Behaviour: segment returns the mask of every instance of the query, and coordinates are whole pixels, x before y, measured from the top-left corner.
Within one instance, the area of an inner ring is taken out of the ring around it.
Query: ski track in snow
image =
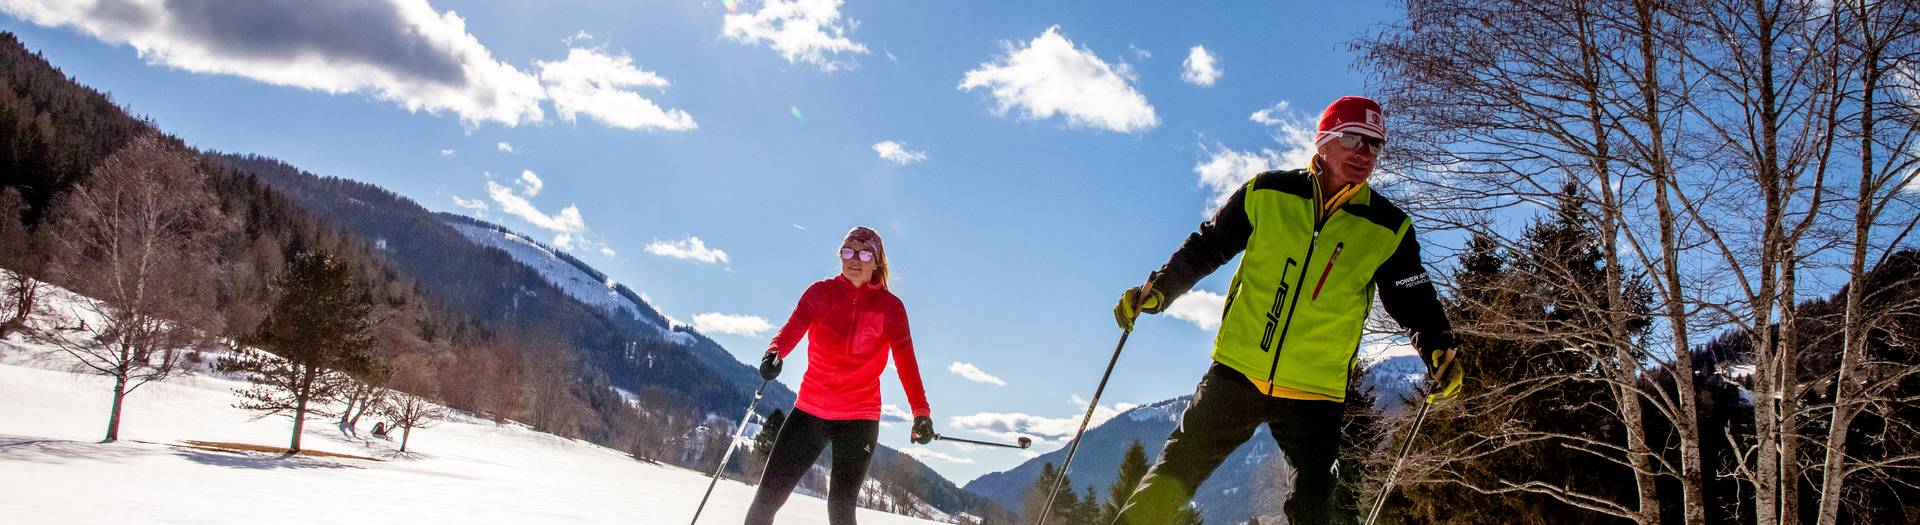
[[[406,457],[396,453],[397,442],[349,437],[329,418],[309,418],[303,437],[303,449],[381,458],[376,461],[212,452],[169,446],[189,439],[284,447],[290,438],[291,418],[275,416],[250,422],[250,415],[232,407],[239,382],[197,372],[146,385],[127,396],[119,443],[102,444],[111,386],[107,378],[64,371],[68,361],[16,336],[0,343],[0,523],[197,523],[482,524],[571,523],[682,524],[689,520],[708,482],[704,473],[640,462],[616,450],[538,432],[514,423],[500,424],[463,416],[414,432]],[[741,523],[754,488],[723,479],[702,517],[703,524]],[[826,524],[825,501],[796,493],[777,517],[780,524]],[[935,523],[862,509],[861,523],[878,525]]]

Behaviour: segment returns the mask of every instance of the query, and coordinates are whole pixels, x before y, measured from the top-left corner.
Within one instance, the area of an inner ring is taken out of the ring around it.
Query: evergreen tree
[[[752,482],[757,482],[768,461],[775,442],[786,419],[786,415],[782,409],[775,409],[763,422],[761,431],[754,438],[755,444],[752,464],[748,466],[747,478]]]
[[[244,374],[253,386],[236,391],[242,399],[235,407],[259,413],[258,418],[288,412],[295,421],[288,453],[298,454],[306,415],[330,415],[319,402],[330,398],[349,382],[347,374],[367,366],[372,339],[371,299],[354,274],[352,265],[323,251],[299,251],[289,259],[286,271],[276,286],[277,298],[266,318],[254,332],[240,339],[241,344],[252,347],[240,356],[221,360],[221,368]]]
[[[1104,524],[1111,523],[1118,517],[1119,511],[1137,488],[1150,466],[1146,457],[1143,444],[1137,438],[1125,452],[1115,480],[1109,489],[1107,503],[1101,507],[1098,523]]]
[[[1092,485],[1087,485],[1083,494],[1080,498],[1069,518],[1069,522],[1078,525],[1092,525],[1099,523],[1099,519],[1102,512],[1102,506]]]
[[[1048,491],[1054,487],[1056,478],[1062,478],[1059,491],[1053,496],[1052,512],[1047,518],[1048,523],[1064,524],[1070,523],[1074,509],[1079,508],[1079,499],[1071,489],[1071,478],[1056,470],[1051,462],[1043,464],[1041,473],[1022,500],[1021,522],[1036,522],[1044,511],[1049,501]]]

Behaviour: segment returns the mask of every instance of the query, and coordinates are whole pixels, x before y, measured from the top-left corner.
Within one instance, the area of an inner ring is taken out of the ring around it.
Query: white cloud
[[[1139,48],[1130,44],[1129,46],[1129,50],[1138,60],[1147,60],[1152,58],[1152,53],[1147,50]]]
[[[943,462],[955,464],[972,464],[976,462],[972,459],[962,458],[928,449],[923,447],[909,447],[900,450],[900,452],[907,455],[924,462],[937,460]]]
[[[425,0],[371,0],[348,2],[231,0],[8,0],[0,3],[0,11],[45,27],[70,27],[109,44],[128,44],[146,61],[196,73],[234,75],[267,83],[335,94],[365,93],[412,111],[452,112],[468,125],[493,121],[510,126],[543,120],[543,89],[535,78],[496,58],[466,29],[465,20],[452,11],[438,12]]]
[[[1220,326],[1225,305],[1225,296],[1221,294],[1195,289],[1176,299],[1164,312],[1171,317],[1189,322],[1204,330],[1214,330]]]
[[[589,41],[594,39],[593,35],[589,34],[584,30],[579,30],[574,34],[563,38],[562,43],[567,46],[571,47],[580,42]]]
[[[477,212],[484,212],[489,210],[489,206],[485,201],[478,199],[466,199],[456,195],[451,197],[457,207],[468,209]]]
[[[915,151],[906,149],[906,144],[888,140],[873,145],[872,149],[883,159],[902,165],[918,162],[923,162],[928,159],[924,151]]]
[[[1250,115],[1249,120],[1253,122],[1268,126],[1281,126],[1291,124],[1287,118],[1290,114],[1290,101],[1280,101],[1269,107],[1258,110]],[[1302,117],[1291,117],[1297,119]]]
[[[1020,437],[1029,437],[1039,441],[1062,443],[1070,440],[1081,422],[1087,402],[1077,395],[1070,398],[1076,409],[1072,414],[1056,418],[1020,413],[1006,413],[984,412],[949,418],[949,426],[959,430],[964,430],[1012,442]],[[1124,403],[1096,407],[1089,428],[1099,425],[1136,405]]]
[[[765,319],[757,316],[716,313],[701,313],[694,316],[694,328],[702,333],[715,334],[725,334],[746,337],[758,337],[774,327]]]
[[[893,404],[883,404],[881,408],[881,420],[883,423],[890,422],[910,422],[913,418],[911,413]]]
[[[617,252],[609,246],[605,245],[601,245],[598,250],[600,254],[606,257],[612,258],[617,256]]]
[[[559,233],[550,243],[550,244],[563,250],[573,250],[576,237],[568,233]]]
[[[707,247],[701,239],[695,236],[690,236],[682,240],[670,242],[655,241],[644,247],[647,252],[655,255],[686,260],[694,260],[709,264],[730,262],[730,258],[724,251]]]
[[[983,371],[973,364],[956,361],[949,366],[948,371],[970,381],[999,386],[1005,386],[1006,384],[1003,380],[995,376],[989,374]]]
[[[691,115],[681,109],[664,109],[650,100],[627,88],[666,88],[670,83],[658,74],[637,67],[625,52],[615,57],[594,49],[572,48],[565,59],[557,62],[536,61],[540,79],[544,84],[559,116],[573,123],[583,113],[609,126],[633,130],[690,130],[698,127]]]
[[[525,197],[516,193],[510,188],[489,180],[486,184],[489,196],[503,212],[520,218],[538,227],[557,233],[575,233],[584,232],[587,228],[577,206],[569,205],[558,212],[550,215],[540,211]]]
[[[869,52],[866,46],[849,38],[848,33],[858,26],[858,22],[850,19],[842,21],[840,12],[841,0],[766,0],[759,11],[724,15],[722,35],[747,45],[766,42],[790,63],[809,63],[825,71],[850,69],[858,65],[850,58],[836,58],[842,54],[865,54]]]
[[[1099,128],[1125,133],[1145,131],[1159,125],[1153,106],[1130,83],[1133,77],[1130,67],[1123,63],[1116,67],[1108,64],[1090,50],[1077,47],[1053,26],[1023,47],[1004,42],[1006,55],[967,72],[958,87],[962,92],[985,87],[997,102],[996,113],[1003,115],[1016,107],[1020,108],[1022,118],[1040,120],[1062,115],[1070,126]]]
[[[1286,110],[1287,104],[1283,102],[1273,107],[1255,112],[1249,119],[1275,128],[1276,147],[1249,151],[1236,150],[1217,144],[1210,148],[1202,147],[1208,156],[1193,167],[1201,185],[1214,194],[1202,215],[1210,216],[1224,204],[1231,194],[1260,172],[1277,169],[1305,167],[1317,152],[1313,144],[1314,127],[1302,117]]]
[[[453,149],[443,149],[438,152],[444,158],[451,158],[456,155],[456,151]]]
[[[1191,48],[1188,56],[1182,64],[1183,68],[1182,79],[1189,83],[1204,87],[1211,87],[1222,74],[1217,56],[1209,52],[1201,45],[1196,45]]]
[[[530,170],[523,170],[522,174],[514,183],[521,187],[523,195],[530,198],[537,196],[544,186],[543,180]]]
[[[497,143],[497,149],[502,152],[509,153],[514,153],[515,151],[513,147],[510,143],[502,141],[502,142]]]

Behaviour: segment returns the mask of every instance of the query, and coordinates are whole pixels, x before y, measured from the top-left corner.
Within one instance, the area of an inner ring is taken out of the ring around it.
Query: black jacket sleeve
[[[1420,260],[1420,245],[1413,227],[1409,224],[1409,229],[1394,253],[1376,270],[1375,277],[1381,303],[1388,314],[1397,322],[1411,332],[1416,348],[1423,356],[1454,347],[1453,334],[1436,290]]]
[[[1201,224],[1196,232],[1190,234],[1162,268],[1155,273],[1154,289],[1165,295],[1166,305],[1190,290],[1197,282],[1222,266],[1245,249],[1253,229],[1243,204],[1249,184],[1236,191],[1211,219]]]

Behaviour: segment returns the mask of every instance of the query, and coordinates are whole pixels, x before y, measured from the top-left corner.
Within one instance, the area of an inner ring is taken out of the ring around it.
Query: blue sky
[[[561,245],[648,296],[671,317],[698,325],[746,361],[759,353],[807,284],[836,272],[835,248],[849,226],[867,224],[882,232],[910,316],[930,401],[941,432],[970,437],[1069,435],[1118,335],[1109,311],[1120,290],[1141,282],[1204,217],[1221,192],[1264,166],[1298,167],[1300,127],[1338,95],[1368,93],[1344,43],[1399,16],[1387,3],[801,2],[518,2],[394,0],[324,3],[195,0],[170,4],[128,0],[129,10],[107,10],[93,0],[0,0],[0,24],[62,69],[199,148],[273,156],[313,172],[376,183],[436,209],[474,214]],[[1102,405],[1143,404],[1188,393],[1203,370],[1229,267],[1200,284],[1184,319],[1161,315],[1143,321],[1114,375]],[[936,444],[915,453],[958,483],[1023,461],[1020,453]],[[882,442],[909,450],[906,424],[883,428]],[[886,403],[906,406],[892,373],[884,378]]]

